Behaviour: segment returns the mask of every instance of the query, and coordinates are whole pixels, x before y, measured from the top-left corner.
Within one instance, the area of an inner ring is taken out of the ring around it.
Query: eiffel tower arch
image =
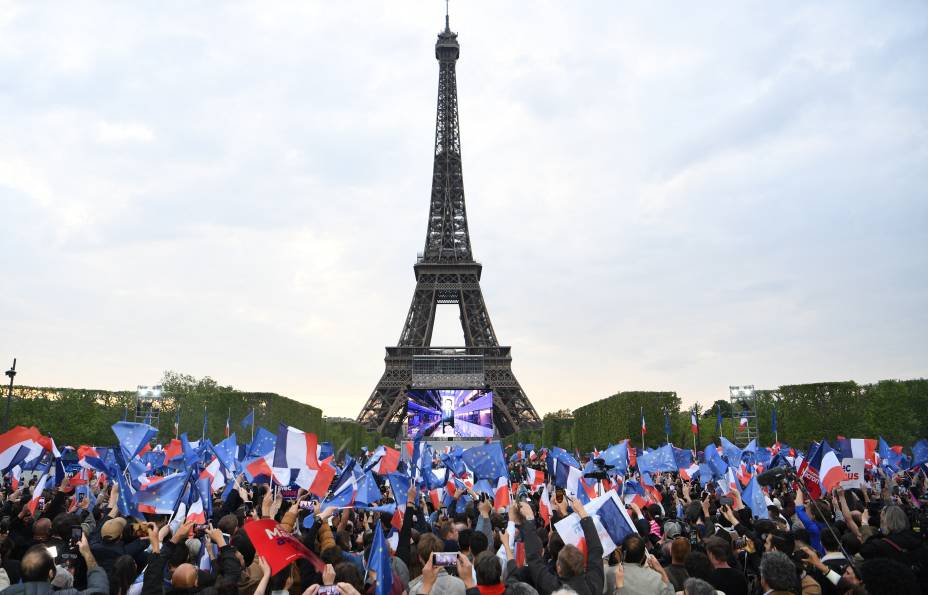
[[[455,67],[460,51],[456,33],[451,32],[446,14],[445,28],[438,36],[434,51],[439,64],[439,74],[432,186],[425,246],[414,267],[416,285],[408,313],[397,345],[386,348],[385,371],[357,418],[361,424],[384,435],[399,436],[406,411],[406,388],[488,388],[494,393],[494,425],[499,435],[507,435],[526,427],[538,426],[540,418],[511,370],[511,347],[500,345],[484,300],[480,285],[482,265],[473,258],[465,207]],[[438,304],[458,305],[465,346],[432,346],[431,341]]]

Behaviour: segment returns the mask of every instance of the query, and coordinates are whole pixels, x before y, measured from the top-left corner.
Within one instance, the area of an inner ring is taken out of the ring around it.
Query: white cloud
[[[890,10],[845,4],[688,7],[601,5],[595,11],[554,2],[524,6],[472,1],[452,7],[452,27],[460,33],[459,89],[468,212],[476,255],[484,264],[483,288],[498,336],[513,347],[515,372],[540,411],[577,406],[620,389],[674,389],[688,402],[722,397],[731,383],[775,384],[841,378],[864,380],[924,374],[928,249],[926,72],[928,8],[917,2]],[[415,283],[409,266],[422,246],[430,181],[437,68],[432,48],[445,8],[409,1],[380,6],[358,3],[238,3],[218,11],[171,5],[84,4],[77,13],[36,3],[4,3],[0,14],[0,204],[7,224],[0,243],[14,291],[0,293],[5,322],[0,351],[20,357],[23,383],[122,388],[152,383],[165,368],[210,375],[243,388],[278,391],[323,406],[329,414],[355,415],[382,372],[383,347],[397,339]]]
[[[144,143],[151,142],[155,138],[152,130],[144,124],[136,122],[130,122],[114,123],[103,121],[98,124],[97,130],[98,138],[101,142],[111,144],[119,144],[129,142],[139,142]]]

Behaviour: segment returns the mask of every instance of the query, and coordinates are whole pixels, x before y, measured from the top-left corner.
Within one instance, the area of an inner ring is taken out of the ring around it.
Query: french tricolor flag
[[[549,496],[547,486],[543,486],[539,503],[539,516],[543,519],[545,526],[550,525],[551,519],[551,505]]]
[[[698,433],[698,423],[696,413],[697,412],[693,411],[691,413],[691,431],[694,435]]]
[[[508,478],[504,476],[499,478],[497,484],[494,496],[494,506],[497,510],[508,507],[510,503],[510,495]]]
[[[825,493],[830,493],[834,487],[840,484],[845,478],[844,471],[834,451],[825,443],[823,443],[822,457],[818,473],[822,487]]]
[[[850,439],[841,439],[837,441],[838,449],[842,458],[854,458],[863,459],[873,464],[877,464],[878,440],[874,439],[863,439],[854,438]]]
[[[564,488],[570,494],[578,495],[580,489],[579,485],[582,477],[582,470],[562,462],[558,461],[555,472],[555,486]]]
[[[526,477],[526,484],[532,487],[533,489],[543,484],[544,482],[544,473],[543,471],[530,468],[525,469]]]
[[[311,469],[319,469],[318,453],[318,441],[316,435],[286,425],[281,423],[278,431],[272,467],[277,468],[300,469],[305,467]]]
[[[318,469],[312,469],[304,468],[300,470],[293,482],[302,488],[306,489],[311,493],[321,498],[325,496],[336,474],[335,468],[331,465],[331,456],[321,462]]]
[[[222,472],[220,463],[217,457],[214,457],[210,463],[200,472],[200,478],[209,480],[211,490],[215,491],[221,489],[225,484],[225,478]]]
[[[99,459],[99,455],[97,451],[94,447],[86,445],[82,445],[77,448],[78,464],[85,469],[93,469],[93,466],[86,462],[85,457],[90,456]]]
[[[18,426],[0,435],[0,469],[6,469],[18,462],[27,462],[41,455],[43,446],[38,442],[42,437],[36,428],[26,428],[22,426]]]
[[[695,474],[699,471],[699,465],[694,462],[687,468],[680,468],[679,471],[680,477],[685,481],[690,481]]]
[[[257,483],[270,482],[274,476],[274,472],[268,460],[272,458],[273,453],[269,453],[263,457],[259,457],[252,460],[246,464],[244,469],[246,477],[250,483]]]
[[[48,475],[47,473],[41,477],[34,487],[31,500],[26,505],[26,507],[32,516],[35,516],[35,512],[40,498],[42,498],[46,483],[48,479]]]
[[[368,469],[378,475],[385,475],[396,471],[400,458],[400,452],[387,446],[381,445],[374,453],[371,458],[372,463],[368,465]]]

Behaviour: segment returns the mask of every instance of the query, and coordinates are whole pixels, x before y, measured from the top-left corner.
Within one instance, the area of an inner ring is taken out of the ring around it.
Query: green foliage
[[[891,443],[910,445],[919,439],[928,436],[928,380],[923,379],[907,380],[884,380],[870,385],[859,385],[852,381],[783,386],[768,395],[763,403],[758,402],[758,412],[769,436],[770,413],[774,400],[778,399],[777,410],[780,440],[802,448],[813,440],[827,439],[832,441],[839,435],[851,438],[882,436]]]
[[[573,431],[575,419],[559,414],[562,412],[557,412],[553,414],[546,414],[543,418],[543,425],[541,435],[541,444],[547,446],[552,446],[556,445],[569,450],[574,449],[574,442]]]
[[[634,391],[618,393],[574,410],[574,436],[573,446],[583,451],[588,451],[595,447],[603,448],[630,436],[634,445],[640,445],[640,417],[642,408],[649,428],[644,440],[648,446],[657,446],[666,440],[664,432],[664,412],[669,412],[671,419],[671,438],[683,434],[684,422],[680,413],[681,401],[676,392],[659,392]],[[689,428],[688,413],[685,422],[685,428]]]
[[[393,446],[394,440],[376,435],[376,433],[370,432],[353,420],[342,418],[324,418],[322,430],[317,434],[320,440],[330,442],[337,453],[340,449],[356,455],[362,447],[373,449],[382,444]]]
[[[276,433],[279,421],[317,435],[321,441],[331,441],[336,449],[343,445],[352,452],[357,452],[362,445],[372,449],[380,444],[394,443],[365,430],[353,420],[323,421],[321,409],[274,393],[245,392],[223,385],[208,377],[197,379],[192,376],[169,371],[164,373],[162,383],[164,396],[156,440],[165,443],[174,437],[175,412],[180,408],[179,433],[187,433],[192,441],[202,436],[204,410],[207,417],[207,436],[215,442],[223,438],[227,415],[231,420],[231,431],[237,433],[239,443],[247,443],[251,438],[251,429],[241,429],[240,421],[254,408],[256,424]],[[135,391],[107,391],[103,390],[15,386],[11,410],[11,425],[35,426],[44,433],[53,436],[59,445],[109,445],[116,441],[110,426],[122,418],[127,408],[130,420],[134,420]]]

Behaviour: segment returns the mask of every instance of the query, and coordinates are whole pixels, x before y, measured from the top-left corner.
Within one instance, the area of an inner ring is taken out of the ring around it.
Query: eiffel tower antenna
[[[498,435],[504,436],[539,424],[541,420],[511,370],[511,347],[499,345],[480,287],[482,266],[473,256],[465,207],[456,78],[456,62],[460,53],[457,35],[450,30],[446,1],[445,29],[438,36],[434,54],[439,63],[439,71],[432,185],[425,245],[414,266],[416,286],[404,326],[396,346],[386,348],[385,371],[358,417],[359,423],[385,436],[400,436],[407,407],[406,390],[410,388],[489,389],[493,391],[494,426]],[[441,347],[430,345],[438,304],[458,305],[465,346]]]

